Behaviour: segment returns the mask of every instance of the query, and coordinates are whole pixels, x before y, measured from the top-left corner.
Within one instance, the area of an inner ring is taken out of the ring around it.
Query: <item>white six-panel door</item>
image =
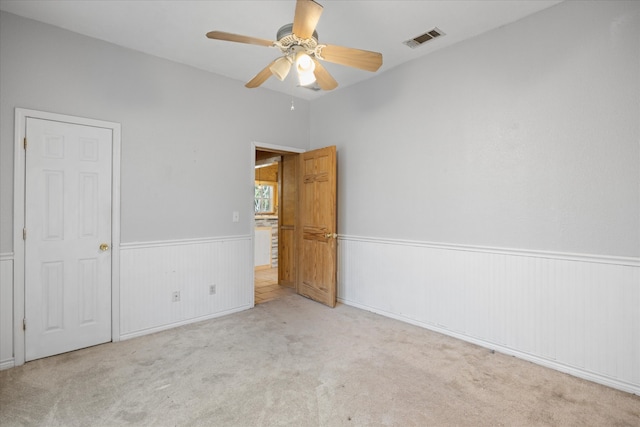
[[[111,275],[112,133],[111,129],[32,118],[26,119],[25,211],[25,357],[27,361],[111,341]]]

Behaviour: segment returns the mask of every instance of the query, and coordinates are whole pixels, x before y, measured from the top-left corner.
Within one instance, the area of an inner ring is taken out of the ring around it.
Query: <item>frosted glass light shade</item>
[[[286,78],[291,68],[291,64],[287,58],[281,57],[274,62],[269,69],[275,77],[282,81]]]
[[[303,86],[309,85],[315,82],[316,78],[313,72],[307,72],[305,73],[298,73],[299,81],[300,85]]]

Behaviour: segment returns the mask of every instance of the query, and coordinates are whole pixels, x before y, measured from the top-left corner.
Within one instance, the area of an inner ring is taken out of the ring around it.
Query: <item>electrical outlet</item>
[[[178,291],[174,291],[172,294],[172,302],[179,302],[180,300],[180,292]]]
[[[216,294],[216,285],[214,284],[215,285],[210,285],[209,290],[209,294],[212,295]]]

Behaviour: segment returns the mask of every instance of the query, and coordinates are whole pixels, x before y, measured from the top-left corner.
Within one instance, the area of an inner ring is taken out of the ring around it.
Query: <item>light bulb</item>
[[[311,57],[305,53],[301,52],[296,56],[296,68],[298,72],[299,81],[301,86],[305,86],[313,83],[317,80],[314,74],[315,64]]]
[[[310,56],[304,53],[299,53],[296,59],[296,63],[298,71],[304,73],[311,72],[315,69],[315,65]]]

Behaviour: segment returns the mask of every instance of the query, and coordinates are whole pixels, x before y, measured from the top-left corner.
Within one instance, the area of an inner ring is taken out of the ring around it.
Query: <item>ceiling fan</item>
[[[318,35],[315,29],[323,10],[323,6],[312,0],[297,0],[293,23],[282,26],[277,33],[277,41],[273,41],[219,31],[211,31],[205,36],[214,39],[270,47],[277,47],[284,55],[274,60],[245,85],[248,88],[257,88],[273,75],[283,82],[293,65],[295,66],[301,86],[306,86],[316,82],[319,87],[324,90],[331,90],[339,86],[337,82],[322,65],[319,60],[357,68],[368,71],[377,71],[382,64],[382,53],[332,45],[319,44]]]

